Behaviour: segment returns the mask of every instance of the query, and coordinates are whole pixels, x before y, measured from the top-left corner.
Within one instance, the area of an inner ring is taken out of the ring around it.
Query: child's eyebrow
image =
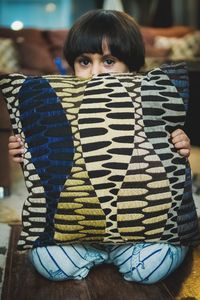
[[[111,58],[116,59],[118,58],[110,53],[108,54],[103,54],[103,58],[105,59],[106,58]]]
[[[85,56],[88,54],[82,53],[80,54],[76,57]]]
[[[76,59],[90,59],[90,56],[86,54],[81,54],[77,56]]]
[[[77,56],[78,57],[85,57],[89,58],[90,57],[89,53],[83,53]]]

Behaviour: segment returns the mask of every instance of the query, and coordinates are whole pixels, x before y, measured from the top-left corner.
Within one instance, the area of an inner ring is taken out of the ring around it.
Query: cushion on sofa
[[[179,38],[172,37],[170,38],[161,36],[157,36],[155,39],[155,47],[159,48],[161,47],[170,50],[169,57],[169,59],[176,60],[186,60],[186,59],[190,60],[200,56],[200,31],[196,31],[193,33],[188,34],[183,37]]]
[[[23,228],[18,245],[19,250],[40,246],[78,242],[92,242],[117,243],[147,241],[152,242],[162,241],[177,244],[195,245],[199,238],[197,217],[191,190],[191,180],[188,162],[175,151],[170,140],[170,132],[184,124],[188,93],[188,81],[185,64],[153,69],[147,75],[133,74],[103,74],[84,81],[72,76],[47,76],[29,77],[19,74],[1,77],[0,84],[9,110],[14,132],[22,137],[25,147],[23,171],[29,195],[24,204],[22,217]]]
[[[140,28],[143,35],[146,37],[149,35],[151,38],[151,40],[157,36],[173,37],[177,37],[177,38],[185,36],[187,34],[194,32],[195,30],[194,28],[187,26],[180,26],[162,27],[152,27],[146,26],[148,27],[142,26]]]
[[[43,30],[34,28],[26,28],[16,31],[9,28],[0,27],[0,37],[5,38],[11,38],[14,44],[18,54],[19,61],[20,67],[19,71],[28,75],[58,74],[59,73],[55,64],[52,56],[50,51],[48,43],[43,34]]]
[[[5,38],[0,38],[0,68],[1,72],[10,73],[11,73],[15,72],[19,70],[19,59],[18,54],[13,41],[11,40],[13,39]]]

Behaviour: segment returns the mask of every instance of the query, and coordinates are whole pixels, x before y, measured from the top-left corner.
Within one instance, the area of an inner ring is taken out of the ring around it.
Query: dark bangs
[[[73,62],[78,56],[84,53],[97,53],[102,54],[102,41],[105,35],[105,32],[104,32],[102,27],[98,29],[96,28],[90,27],[85,30],[81,27],[80,33],[76,32],[70,39],[70,35],[68,42],[66,46],[67,47],[66,52],[66,59]]]
[[[70,66],[74,69],[74,62],[76,58],[84,53],[97,53],[102,54],[102,41],[106,39],[111,54],[127,65],[130,71],[137,71],[144,65],[144,47],[142,37],[137,25],[131,17],[124,13],[116,11],[102,10],[94,10],[96,11],[91,11],[82,16],[75,24],[69,32],[64,47],[64,55]]]

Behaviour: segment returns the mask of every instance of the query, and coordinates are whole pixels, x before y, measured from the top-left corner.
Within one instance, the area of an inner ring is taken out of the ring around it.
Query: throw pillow
[[[7,73],[11,73],[15,72],[19,70],[19,61],[18,54],[13,41],[11,39],[7,38],[0,38],[0,70],[3,74],[3,72]]]
[[[170,38],[166,37],[159,36],[155,38],[155,45],[159,50],[161,46],[162,47],[171,51],[170,56],[169,54],[169,59],[176,60],[184,60],[188,59],[190,60],[200,56],[200,31],[196,31],[192,33],[190,33],[181,38],[171,37]]]
[[[19,74],[12,74],[1,79],[0,85],[6,101],[15,133],[21,135],[25,146],[24,162],[22,167],[29,195],[24,204],[22,215],[23,228],[18,245],[18,250],[24,250],[32,247],[79,242],[117,243],[138,242],[167,242],[177,244],[196,245],[199,237],[197,217],[191,190],[191,182],[190,171],[186,159],[181,157],[174,149],[170,140],[170,134],[176,127],[183,127],[188,95],[188,81],[185,65],[180,65],[157,68],[143,75],[137,74],[102,74],[87,80],[83,80],[70,76],[53,75],[47,76],[29,77]]]

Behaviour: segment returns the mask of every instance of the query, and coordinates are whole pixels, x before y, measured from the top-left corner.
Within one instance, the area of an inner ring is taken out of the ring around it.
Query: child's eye
[[[85,58],[81,58],[83,59],[79,59],[79,63],[84,66],[86,66],[90,63],[89,59]]]
[[[104,60],[105,65],[111,66],[112,65],[115,63],[115,60],[110,58],[108,58]]]

